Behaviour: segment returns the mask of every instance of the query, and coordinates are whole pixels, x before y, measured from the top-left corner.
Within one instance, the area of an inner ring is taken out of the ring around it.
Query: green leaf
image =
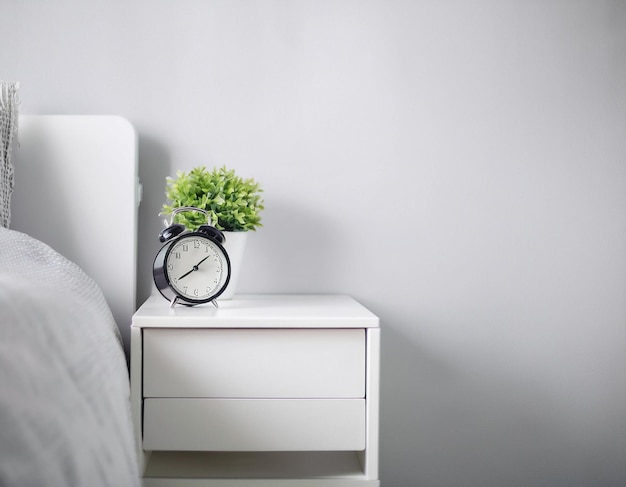
[[[243,179],[236,175],[235,170],[230,170],[223,166],[209,171],[203,166],[196,166],[190,172],[176,171],[176,178],[166,177],[166,196],[170,203],[163,204],[163,213],[170,214],[175,207],[192,206],[208,211],[218,229],[231,231],[254,230],[262,225],[259,213],[264,209],[264,204],[261,194],[263,190],[253,178]],[[205,223],[205,217],[196,211],[177,214],[176,220],[192,230]]]

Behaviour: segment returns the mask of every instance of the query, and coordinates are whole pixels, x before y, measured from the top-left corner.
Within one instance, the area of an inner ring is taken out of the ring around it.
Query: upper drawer
[[[144,397],[319,398],[361,398],[365,396],[365,329],[144,329]]]

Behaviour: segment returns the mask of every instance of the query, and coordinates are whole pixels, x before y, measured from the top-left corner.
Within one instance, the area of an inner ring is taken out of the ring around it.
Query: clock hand
[[[197,269],[200,265],[201,264],[205,261],[210,257],[210,255],[204,258],[195,266],[194,265],[194,270],[198,270]]]
[[[178,278],[178,280],[179,280],[187,276],[196,270],[197,270],[197,266],[193,266],[195,267],[191,269],[191,270],[187,272]]]
[[[184,274],[178,278],[178,280],[182,279],[187,276],[193,272],[198,270],[200,265],[201,264],[211,256],[208,256],[204,258],[189,271]]]

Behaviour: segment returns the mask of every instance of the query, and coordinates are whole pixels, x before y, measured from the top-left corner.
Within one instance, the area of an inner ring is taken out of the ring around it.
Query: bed
[[[9,229],[0,227],[0,486],[140,486],[130,411],[128,370],[122,331],[128,330],[135,303],[137,188],[137,137],[130,123],[119,117],[71,116],[22,116],[19,120],[19,145],[13,149],[14,182]]]

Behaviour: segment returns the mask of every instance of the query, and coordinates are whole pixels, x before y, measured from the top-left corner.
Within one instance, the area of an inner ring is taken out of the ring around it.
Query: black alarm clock
[[[155,285],[159,291],[173,306],[178,303],[190,306],[211,302],[217,307],[216,299],[224,292],[230,280],[231,268],[229,256],[223,246],[225,236],[211,224],[210,215],[204,210],[193,207],[181,207],[173,210],[169,224],[159,235],[160,241],[165,243],[156,255],[153,265],[153,274]],[[206,214],[208,224],[200,226],[196,231],[187,231],[182,224],[174,223],[175,214],[186,211],[195,211]]]

